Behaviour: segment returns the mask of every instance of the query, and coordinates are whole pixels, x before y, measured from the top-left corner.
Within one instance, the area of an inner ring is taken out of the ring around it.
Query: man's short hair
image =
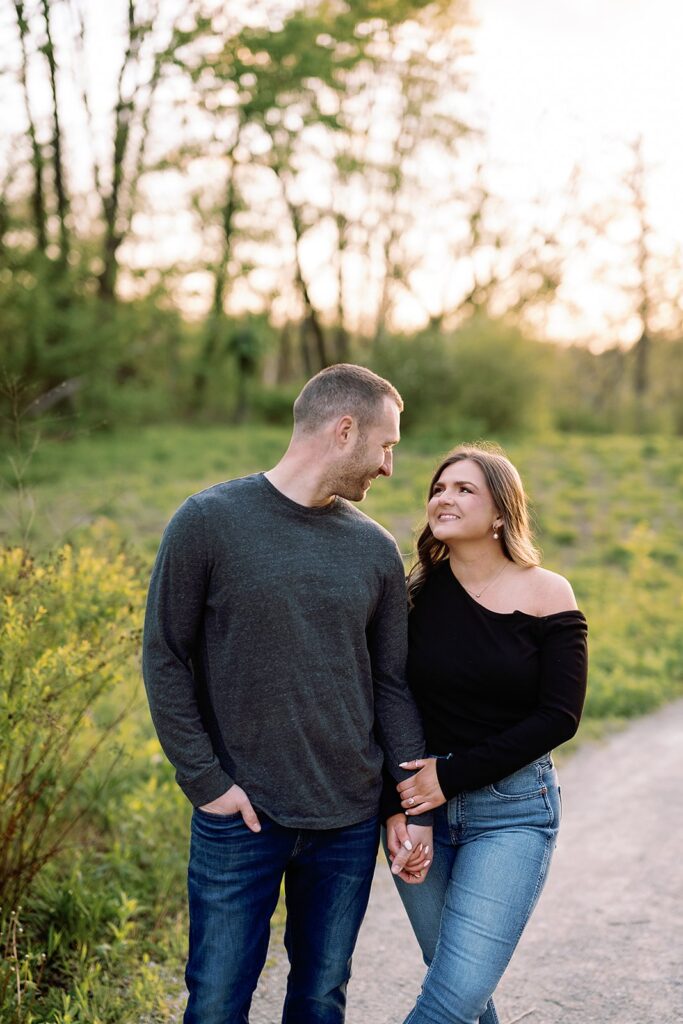
[[[295,401],[293,408],[295,429],[308,433],[316,431],[331,419],[347,414],[353,415],[356,419],[360,430],[367,428],[376,417],[385,398],[389,398],[396,403],[399,411],[403,411],[403,401],[397,389],[388,381],[366,368],[358,365],[341,363],[325,368],[308,381]]]

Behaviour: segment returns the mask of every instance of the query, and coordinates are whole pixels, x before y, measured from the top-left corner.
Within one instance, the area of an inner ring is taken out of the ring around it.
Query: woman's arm
[[[537,707],[521,721],[471,748],[447,759],[410,761],[402,766],[408,769],[420,768],[416,775],[398,785],[403,807],[408,816],[425,812],[440,804],[437,786],[444,801],[463,791],[473,790],[492,783],[512,773],[572,737],[578,728],[585,697],[587,674],[587,628],[584,616],[577,608],[547,614],[539,621],[542,637],[540,649],[539,696]]]

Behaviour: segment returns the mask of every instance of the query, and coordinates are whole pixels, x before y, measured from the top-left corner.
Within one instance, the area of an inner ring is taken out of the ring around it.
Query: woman
[[[433,861],[421,885],[396,883],[429,968],[417,1003],[404,1024],[495,1024],[498,1020],[491,997],[511,957],[545,882],[560,820],[560,791],[549,751],[575,734],[584,702],[586,679],[586,623],[566,579],[539,566],[539,555],[532,542],[525,494],[517,471],[501,451],[465,445],[452,452],[436,470],[429,489],[427,523],[418,541],[418,560],[407,580],[411,599],[409,678],[423,717],[429,758],[402,765],[417,772],[397,786],[402,808],[408,817],[434,810]],[[425,852],[417,848],[412,857],[416,876],[425,867]],[[392,815],[386,824],[390,834],[399,819]]]

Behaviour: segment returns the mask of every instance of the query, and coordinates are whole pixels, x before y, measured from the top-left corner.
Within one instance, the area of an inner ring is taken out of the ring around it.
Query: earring
[[[493,539],[495,540],[499,539],[499,537],[498,528],[497,528],[494,523],[493,528]]]

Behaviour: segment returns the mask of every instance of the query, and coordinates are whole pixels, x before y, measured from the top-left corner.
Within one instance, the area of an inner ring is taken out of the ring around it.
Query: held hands
[[[426,876],[431,863],[432,827],[428,826],[408,825],[404,814],[400,813],[390,816],[386,822],[387,834],[387,842],[392,872],[408,884],[420,884]]]
[[[408,816],[424,813],[437,807],[446,802],[446,798],[443,793],[439,784],[436,769],[436,759],[430,758],[400,763],[400,767],[409,770],[419,769],[416,774],[398,784],[397,789],[401,797],[401,804]]]
[[[258,818],[244,790],[234,783],[224,794],[213,801],[199,808],[203,811],[218,815],[229,815],[239,812],[248,828],[254,832],[258,832],[262,829]]]

